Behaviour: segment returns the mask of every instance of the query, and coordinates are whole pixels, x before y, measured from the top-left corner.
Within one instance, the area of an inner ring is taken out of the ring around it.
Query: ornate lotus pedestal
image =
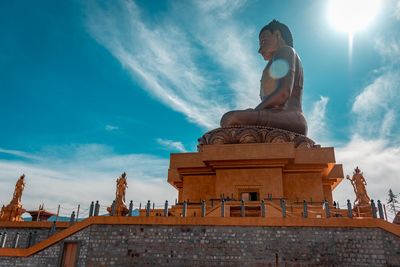
[[[259,204],[263,199],[267,206],[267,217],[282,217],[280,203],[284,199],[289,210],[292,206],[292,214],[298,212],[301,217],[301,207],[304,200],[316,206],[316,212],[310,212],[309,218],[323,216],[322,203],[326,200],[332,206],[332,191],[340,182],[343,178],[342,165],[335,163],[334,149],[317,147],[313,141],[303,136],[276,129],[257,127],[237,128],[233,127],[213,130],[199,139],[199,152],[171,154],[168,176],[168,182],[179,191],[179,203],[187,202],[187,216],[201,216],[200,204],[203,199],[207,205],[207,216],[220,216],[220,203],[223,198],[227,216],[237,216],[241,199],[246,202],[246,216],[259,216]],[[172,208],[171,214],[179,215],[182,209],[182,205],[177,205]]]

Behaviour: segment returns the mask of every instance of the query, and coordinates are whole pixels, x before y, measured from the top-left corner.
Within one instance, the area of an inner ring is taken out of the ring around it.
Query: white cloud
[[[396,8],[395,6],[394,13],[397,20],[400,20],[400,1],[397,1]]]
[[[147,154],[116,154],[108,147],[94,144],[66,147],[54,147],[38,154],[39,160],[27,162],[23,160],[0,160],[0,203],[7,204],[11,199],[16,181],[22,173],[26,173],[26,185],[22,199],[24,207],[28,209],[36,209],[40,203],[44,203],[47,210],[56,211],[57,204],[61,204],[63,215],[69,215],[74,207],[81,203],[82,208],[81,213],[86,213],[91,201],[99,199],[103,211],[113,200],[115,192],[115,180],[124,170],[128,175],[127,201],[133,200],[136,208],[140,202],[154,201],[158,205],[162,205],[166,199],[172,204],[178,193],[167,181],[168,160]],[[53,153],[46,153],[51,149]]]
[[[188,152],[182,143],[182,142],[170,140],[159,138],[157,138],[156,141],[166,149],[169,150],[173,150],[181,152]]]
[[[400,99],[400,73],[391,69],[375,79],[370,85],[366,86],[356,98],[352,108],[356,121],[356,125],[353,129],[354,132],[370,137],[377,137],[382,138],[391,134],[392,130],[396,130],[395,119],[400,110],[398,106]]]
[[[371,198],[376,201],[379,200],[386,204],[388,190],[391,188],[395,193],[400,193],[400,165],[397,163],[400,162],[400,146],[390,146],[387,141],[383,139],[367,140],[355,134],[351,141],[343,147],[336,148],[336,158],[337,162],[343,164],[345,174],[352,175],[355,167],[359,166],[367,182],[367,190]],[[343,180],[341,184],[335,189],[334,194],[336,200],[339,200],[340,205],[344,205],[348,198],[353,202],[355,198],[353,188],[348,180]]]
[[[106,125],[105,128],[106,131],[114,131],[119,130],[119,127],[118,126],[110,125]]]
[[[309,131],[308,134],[309,138],[316,141],[320,143],[326,142],[329,138],[329,132],[326,123],[327,123],[326,114],[326,108],[330,98],[324,96],[320,96],[320,99],[314,102],[312,109],[307,116],[308,126]]]

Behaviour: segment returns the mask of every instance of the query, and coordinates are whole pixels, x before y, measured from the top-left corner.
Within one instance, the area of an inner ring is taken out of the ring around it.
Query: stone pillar
[[[306,218],[308,217],[308,210],[307,201],[305,200],[303,200],[303,217]]]
[[[149,217],[150,215],[150,208],[151,204],[149,199],[146,206],[146,217]]]
[[[261,215],[262,217],[266,217],[266,209],[265,202],[263,199],[261,202]]]
[[[374,200],[371,199],[371,208],[372,216],[373,218],[377,218],[377,210],[375,205]]]
[[[129,206],[128,216],[132,216],[133,206],[133,202],[131,199]]]
[[[201,217],[205,217],[206,215],[206,205],[205,200],[202,200],[201,205]]]
[[[116,202],[114,199],[111,206],[111,214],[109,215],[114,216],[115,214],[116,206]]]
[[[184,201],[182,207],[182,217],[186,217],[187,211],[187,203],[188,202]]]
[[[348,213],[348,217],[351,218],[353,217],[352,206],[350,200],[347,200],[347,207]]]
[[[284,199],[280,199],[280,204],[282,211],[282,217],[285,218],[286,216],[286,201]]]
[[[384,214],[382,205],[380,200],[378,200],[378,206],[379,218],[384,219]]]
[[[99,201],[97,200],[95,205],[94,216],[99,216],[99,212],[100,206]]]
[[[75,211],[72,211],[70,218],[70,219],[69,223],[72,224],[75,222]]]
[[[324,206],[325,210],[326,218],[330,218],[331,217],[329,204],[325,199],[324,204]]]
[[[56,224],[55,220],[52,224],[51,228],[49,232],[49,235],[47,236],[49,236],[53,235],[56,231]]]
[[[164,210],[164,217],[168,217],[168,200],[165,201]]]
[[[93,216],[94,210],[94,201],[92,201],[90,205],[89,212],[89,217]]]
[[[221,217],[225,217],[225,202],[223,198],[221,201]]]

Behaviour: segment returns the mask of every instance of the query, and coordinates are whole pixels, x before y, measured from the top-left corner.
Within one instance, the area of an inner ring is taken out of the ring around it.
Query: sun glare
[[[379,10],[380,6],[380,0],[331,0],[329,4],[329,17],[330,21],[338,30],[343,31],[351,35],[358,31],[364,30],[371,22],[377,14]]]

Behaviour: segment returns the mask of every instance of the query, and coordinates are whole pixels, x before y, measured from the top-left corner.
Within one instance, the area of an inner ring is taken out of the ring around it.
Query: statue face
[[[269,61],[272,57],[275,52],[279,49],[279,34],[276,30],[273,35],[269,30],[264,30],[261,34],[259,38],[259,41],[260,47],[258,51],[263,57],[265,61],[266,60]]]

